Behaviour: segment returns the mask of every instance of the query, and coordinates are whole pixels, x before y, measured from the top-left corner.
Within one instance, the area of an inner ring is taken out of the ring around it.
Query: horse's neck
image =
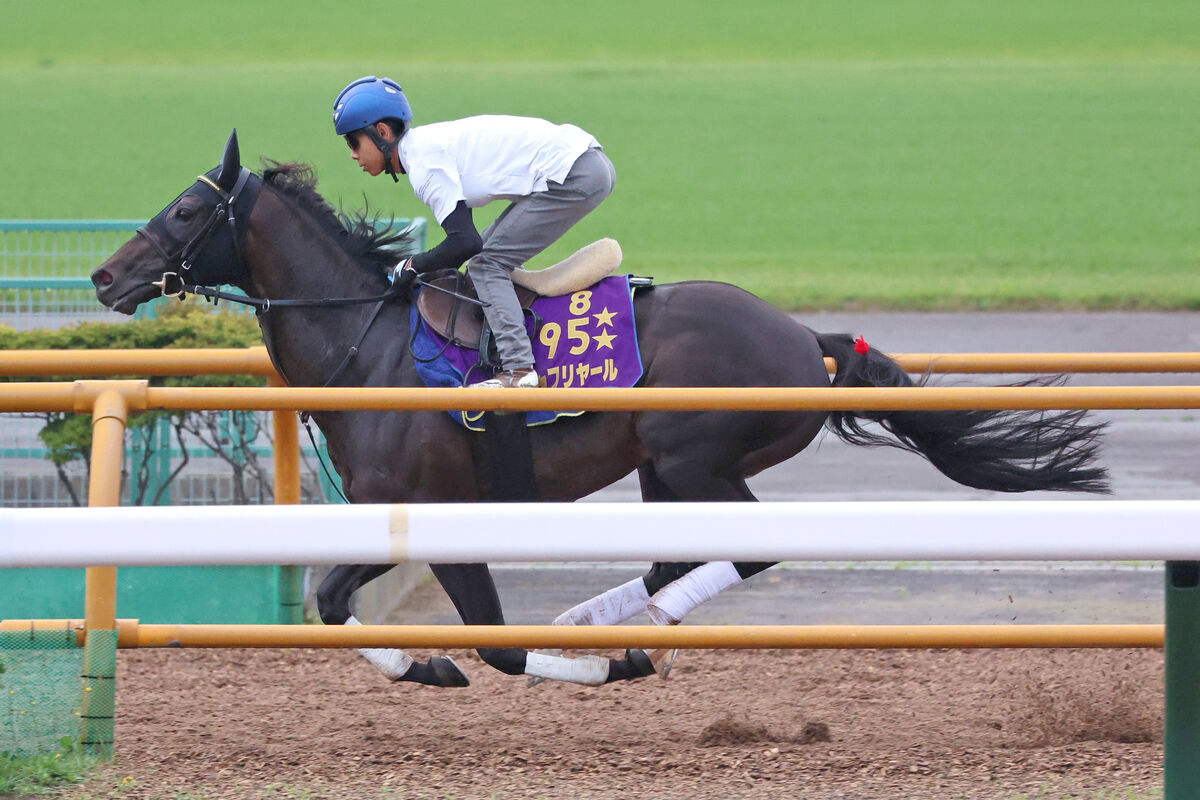
[[[340,297],[367,297],[380,294],[381,287],[314,222],[267,192],[262,199],[270,198],[264,215],[251,222],[269,219],[269,234],[248,240],[249,276],[240,287],[251,296],[273,299]],[[363,332],[375,311],[375,303],[338,307],[277,307],[259,315],[259,321],[272,361],[290,386],[322,386],[329,380]],[[337,376],[337,385],[361,385],[367,382],[367,372],[386,366],[368,353],[352,359]],[[407,337],[407,324],[396,333]],[[371,327],[381,323],[382,313]]]

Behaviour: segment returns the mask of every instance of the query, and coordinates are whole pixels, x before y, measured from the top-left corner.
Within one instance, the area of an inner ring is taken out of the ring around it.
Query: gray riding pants
[[[515,200],[481,235],[484,249],[468,261],[467,269],[480,299],[490,304],[484,311],[496,343],[502,368],[506,370],[521,369],[534,366],[534,357],[511,279],[512,271],[546,249],[609,195],[615,183],[615,170],[609,158],[599,148],[592,148],[579,156],[562,183],[550,181],[547,189]]]

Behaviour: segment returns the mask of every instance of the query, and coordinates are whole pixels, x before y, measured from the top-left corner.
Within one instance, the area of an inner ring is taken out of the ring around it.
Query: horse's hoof
[[[631,669],[632,677],[637,678],[645,677],[655,673],[655,669],[649,653],[643,649],[627,649],[625,655]]]
[[[661,649],[649,651],[648,655],[654,670],[664,680],[668,678],[679,651],[678,649]]]
[[[433,656],[429,663],[438,679],[438,685],[444,687],[466,687],[470,685],[470,680],[453,659],[448,656]]]

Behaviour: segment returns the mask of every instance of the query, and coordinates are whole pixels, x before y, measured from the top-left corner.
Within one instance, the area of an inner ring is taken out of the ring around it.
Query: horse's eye
[[[181,220],[185,221],[191,218],[193,214],[193,210],[189,207],[185,206],[181,206],[176,209],[176,217]]]

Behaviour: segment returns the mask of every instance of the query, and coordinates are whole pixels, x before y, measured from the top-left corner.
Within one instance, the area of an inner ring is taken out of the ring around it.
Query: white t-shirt
[[[563,182],[577,158],[590,148],[600,146],[596,139],[580,128],[571,124],[556,125],[543,119],[500,115],[485,115],[419,126],[411,129],[400,140],[398,151],[400,160],[418,198],[430,207],[438,223],[443,222],[460,200],[473,209],[499,199],[514,199],[547,189],[547,181]]]

